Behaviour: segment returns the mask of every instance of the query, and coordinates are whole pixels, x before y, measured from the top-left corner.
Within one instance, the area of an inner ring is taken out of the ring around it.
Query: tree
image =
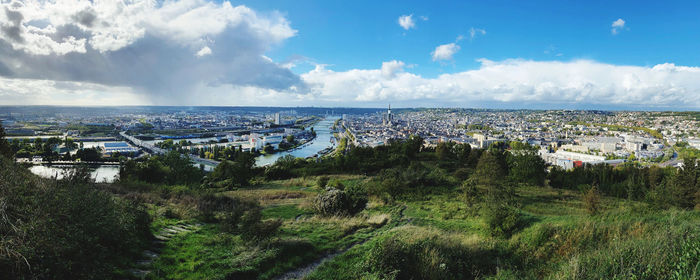
[[[700,184],[698,178],[700,175],[697,164],[697,160],[693,158],[686,158],[682,166],[673,178],[673,193],[676,204],[680,207],[687,208],[691,208],[697,204],[700,205],[699,201],[697,201],[698,197],[696,197],[700,191]]]
[[[6,135],[5,130],[1,123],[0,124],[0,156],[2,156],[8,158],[12,158],[14,153],[13,152],[6,138]]]
[[[228,187],[228,188],[246,185],[253,176],[253,169],[255,162],[255,157],[252,153],[242,152],[238,153],[235,161],[225,160],[220,163],[213,171],[209,177],[215,182],[217,182],[224,187]]]
[[[424,140],[423,138],[417,135],[411,135],[406,141],[404,144],[405,150],[405,155],[410,159],[414,159],[416,156],[420,151],[423,146]]]
[[[600,204],[601,202],[601,196],[598,190],[594,185],[586,190],[582,197],[585,207],[587,211],[590,215],[594,215],[600,212],[601,208]]]
[[[471,147],[470,145],[465,143],[461,143],[454,146],[454,153],[458,162],[462,165],[466,165],[468,163],[471,151]]]
[[[517,151],[513,151],[508,154],[507,158],[509,169],[509,178],[515,182],[520,182],[538,186],[544,186],[546,175],[546,165],[543,159],[533,152],[525,150],[519,150]]]
[[[490,150],[483,153],[478,163],[474,176],[477,185],[483,186],[486,190],[485,204],[483,210],[483,215],[487,224],[493,235],[498,236],[509,236],[517,226],[520,220],[520,214],[513,204],[515,193],[512,185],[506,179],[507,174],[506,170],[503,166],[499,157],[499,151],[495,150]]]
[[[168,184],[190,184],[197,183],[201,180],[202,174],[200,170],[192,164],[192,162],[188,156],[184,156],[175,151],[171,151],[164,155],[157,158],[163,162],[163,164],[171,170],[167,177]]]
[[[78,148],[78,144],[77,144],[70,138],[65,137],[64,140],[64,144],[68,149],[73,150]]]
[[[273,146],[268,143],[264,146],[263,151],[268,154],[274,153],[275,150]]]
[[[100,161],[102,157],[101,153],[100,152],[97,148],[87,148],[85,149],[81,149],[77,151],[75,156],[81,160],[81,161],[88,162],[93,162]]]
[[[489,151],[483,153],[480,158],[477,165],[476,170],[474,175],[478,185],[483,185],[489,187],[502,184],[507,174],[505,169],[502,166],[497,156],[493,152]]]
[[[435,151],[438,158],[440,160],[444,161],[452,159],[454,154],[452,150],[454,146],[454,142],[448,141],[450,142],[442,142],[438,143],[438,144]]]
[[[159,148],[166,149],[168,150],[173,148],[174,144],[174,141],[171,139],[167,139],[166,141],[160,142],[156,144]]]

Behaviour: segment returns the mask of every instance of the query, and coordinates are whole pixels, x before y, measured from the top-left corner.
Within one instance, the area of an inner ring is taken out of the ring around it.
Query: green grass
[[[314,197],[318,190],[304,186],[315,183],[315,178],[295,179],[267,182],[259,188],[223,192],[228,195],[257,199],[266,207],[262,210],[263,219],[280,219],[284,221],[278,232],[272,239],[258,243],[243,241],[239,235],[224,232],[215,224],[208,224],[196,232],[179,235],[166,243],[161,255],[153,265],[152,279],[226,279],[232,277],[238,279],[269,279],[293,269],[310,263],[328,253],[333,253],[370,238],[381,224],[374,224],[373,218],[387,212],[397,213],[399,207],[389,206],[368,210],[354,217],[337,217],[327,218],[315,217],[305,205]],[[180,223],[178,219],[165,217],[154,206],[150,211],[152,215],[157,216],[152,225],[154,233],[169,225]],[[347,185],[359,183],[363,178],[356,176],[341,176],[331,178]],[[295,219],[298,215],[303,215],[299,220]]]
[[[577,192],[564,191],[535,187],[520,187],[517,192],[517,200],[528,223],[509,238],[495,238],[490,236],[479,214],[469,210],[455,193],[429,196],[422,201],[407,201],[406,216],[417,229],[437,232],[434,236],[445,236],[475,245],[499,259],[498,263],[483,263],[481,278],[496,279],[700,279],[700,212],[680,210],[653,210],[644,203],[607,197],[603,198],[604,212],[596,216],[586,214]],[[308,279],[380,279],[388,276],[371,271],[367,264],[371,257],[367,252],[379,245],[379,240],[390,238],[392,233],[387,231],[380,234],[369,242],[354,248],[318,268]],[[437,262],[450,263],[448,254],[440,253]],[[418,235],[413,233],[405,236]]]
[[[275,206],[269,207],[264,209],[262,213],[264,219],[270,219],[274,218],[283,219],[293,219],[301,215],[308,215],[313,213],[307,210],[301,209],[296,205],[281,205],[279,206]]]
[[[413,218],[413,224],[418,225],[435,227],[447,231],[477,232],[484,235],[487,234],[484,223],[476,217],[470,215],[465,203],[456,195],[442,195],[430,196],[426,201],[411,201],[406,203],[407,207],[405,213],[407,217]]]
[[[509,237],[492,237],[477,206],[468,207],[457,189],[388,205],[373,200],[370,207],[354,217],[323,218],[314,216],[307,206],[319,191],[315,186],[317,176],[261,183],[255,188],[230,191],[225,194],[258,199],[263,207],[263,219],[282,219],[283,223],[278,232],[271,240],[259,243],[247,242],[237,235],[223,232],[215,225],[207,225],[197,232],[179,236],[168,242],[160,257],[154,264],[153,279],[221,279],[225,278],[248,279],[270,279],[296,268],[304,266],[328,254],[350,249],[320,266],[304,279],[382,279],[391,277],[372,267],[372,254],[390,239],[401,240],[409,252],[423,252],[415,265],[423,277],[445,277],[452,274],[429,273],[439,270],[441,263],[450,264],[452,270],[471,273],[462,277],[468,279],[476,274],[479,279],[698,279],[700,272],[700,211],[670,210],[654,210],[644,203],[603,196],[601,214],[592,217],[585,211],[579,192],[521,185],[516,192],[516,203],[525,222]],[[363,176],[339,175],[329,178],[347,186],[369,179]],[[180,221],[161,216],[151,226],[155,230]],[[387,223],[372,224],[381,215],[391,218]],[[460,265],[467,265],[472,268],[455,268]]]

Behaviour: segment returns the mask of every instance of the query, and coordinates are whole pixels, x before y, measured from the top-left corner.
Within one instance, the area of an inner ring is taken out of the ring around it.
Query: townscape
[[[17,245],[2,247],[13,254],[0,257],[0,268],[17,278],[32,274],[40,278],[91,277],[146,279],[344,279],[396,277],[400,279],[475,279],[484,276],[511,279],[550,277],[601,277],[638,274],[644,279],[667,278],[669,272],[683,279],[696,279],[700,251],[683,247],[698,241],[698,204],[698,114],[694,112],[656,112],[539,110],[428,109],[284,108],[264,107],[242,108],[129,107],[79,108],[46,107],[34,114],[21,107],[3,107],[0,131],[0,193],[5,202],[31,201],[25,208],[10,208],[10,217],[23,217],[5,232]],[[70,225],[91,234],[75,235],[69,230],[56,235],[54,215],[82,215]],[[92,264],[88,267],[65,266],[66,252],[76,250],[91,252],[70,260]],[[619,267],[618,258],[629,258],[625,250],[636,252],[633,266]],[[24,232],[36,233],[26,243]],[[581,267],[570,263],[583,257]]]
[[[318,121],[327,117],[334,122],[332,144],[348,137],[350,145],[373,147],[385,144],[392,140],[404,140],[413,135],[421,136],[429,147],[442,142],[466,143],[475,148],[486,148],[495,143],[516,141],[539,147],[539,154],[547,163],[567,169],[587,163],[604,163],[616,165],[626,162],[633,162],[645,165],[677,166],[682,163],[681,157],[697,155],[700,144],[700,123],[697,113],[668,112],[537,110],[431,109],[402,109],[393,111],[389,109],[297,108],[204,108],[195,110],[180,107],[162,108],[156,107],[89,109],[56,108],[36,114],[23,112],[21,108],[9,108],[0,117],[13,146],[18,161],[49,162],[76,155],[80,148],[99,148],[102,158],[136,157],[151,153],[163,153],[162,148],[171,149],[175,147],[198,159],[213,159],[207,164],[216,164],[219,149],[238,148],[243,151],[255,151],[272,154],[276,151],[293,149],[312,141],[315,136],[312,128]],[[20,148],[35,142],[37,137],[51,143],[50,152]],[[318,156],[320,150],[307,156]]]
[[[700,1],[445,0],[441,1],[111,0],[0,0],[0,280],[103,279],[136,280],[522,280],[623,280],[700,280]]]

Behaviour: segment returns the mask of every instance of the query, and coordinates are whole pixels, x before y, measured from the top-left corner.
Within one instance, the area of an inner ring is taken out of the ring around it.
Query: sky
[[[638,110],[700,110],[700,9],[700,1],[299,1],[122,0],[0,1],[0,105],[175,105],[376,107],[437,107]]]

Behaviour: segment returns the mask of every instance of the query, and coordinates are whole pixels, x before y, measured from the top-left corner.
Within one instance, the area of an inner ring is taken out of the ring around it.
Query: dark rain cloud
[[[78,52],[69,52],[63,55],[55,54],[44,55],[28,54],[25,50],[13,48],[11,40],[17,43],[22,39],[21,29],[6,29],[7,25],[3,25],[3,32],[6,36],[0,39],[0,76],[8,77],[60,81],[88,82],[111,86],[127,86],[144,95],[155,100],[184,97],[195,87],[202,85],[222,85],[251,86],[265,89],[286,90],[291,88],[302,89],[307,88],[299,76],[289,70],[267,59],[263,55],[270,47],[270,43],[259,35],[260,30],[244,21],[233,26],[229,26],[217,35],[209,37],[203,44],[186,45],[164,37],[160,34],[148,32],[141,38],[129,45],[114,51],[99,51],[86,44],[84,53]],[[56,32],[47,35],[56,42],[61,42],[68,37],[91,39],[90,34],[79,26],[90,27],[99,24],[97,16],[92,9],[84,9],[72,16],[73,23],[56,27]],[[6,8],[7,17],[11,19],[11,27],[20,26],[23,19],[22,14]],[[205,45],[211,49],[211,54],[199,57],[195,53]]]

